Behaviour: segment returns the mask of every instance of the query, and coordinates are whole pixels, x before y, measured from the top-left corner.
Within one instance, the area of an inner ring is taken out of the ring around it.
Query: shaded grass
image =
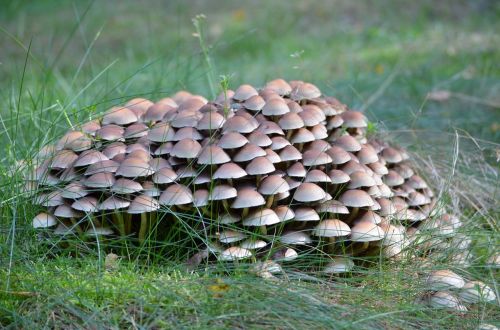
[[[0,308],[1,321],[14,327],[73,327],[77,325],[87,328],[143,328],[155,327],[166,328],[281,328],[300,329],[304,327],[350,329],[407,329],[411,328],[462,329],[474,328],[481,322],[494,321],[500,311],[491,304],[480,304],[465,314],[430,309],[414,301],[422,294],[422,284],[411,265],[383,265],[380,271],[355,279],[350,278],[340,279],[334,282],[317,279],[313,282],[295,278],[293,273],[277,282],[263,280],[238,271],[230,277],[212,272],[201,274],[187,274],[168,266],[160,265],[144,268],[137,264],[119,263],[116,269],[96,274],[96,262],[94,258],[72,259],[62,258],[18,267],[11,291],[1,293],[3,302]],[[5,274],[2,270],[0,277],[5,279]]]

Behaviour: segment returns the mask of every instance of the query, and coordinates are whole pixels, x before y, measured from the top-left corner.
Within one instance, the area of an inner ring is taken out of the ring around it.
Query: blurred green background
[[[59,135],[72,122],[93,116],[93,113],[137,95],[156,99],[182,88],[210,97],[206,74],[212,74],[217,80],[221,74],[230,75],[232,88],[244,82],[262,86],[266,80],[278,77],[307,80],[319,86],[325,94],[333,95],[353,108],[364,110],[381,128],[403,130],[409,129],[452,132],[456,129],[468,131],[473,137],[499,142],[500,136],[500,1],[467,1],[209,1],[3,1],[0,13],[0,92],[4,103],[0,110],[3,126],[1,142],[16,138],[17,145],[33,145],[36,132],[56,131]],[[204,33],[214,65],[213,73],[207,71],[191,19],[198,14],[205,14]],[[443,100],[430,100],[425,97],[432,91],[451,91]]]

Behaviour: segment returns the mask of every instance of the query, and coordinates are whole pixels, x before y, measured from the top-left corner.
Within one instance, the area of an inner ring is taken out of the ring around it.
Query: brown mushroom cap
[[[106,141],[113,141],[117,140],[122,139],[125,131],[121,126],[116,125],[112,124],[108,124],[110,125],[103,126],[98,130],[96,132],[96,137]]]
[[[343,135],[343,136],[336,138],[333,144],[340,147],[346,151],[351,152],[356,152],[361,150],[361,145],[353,136],[349,135]]]

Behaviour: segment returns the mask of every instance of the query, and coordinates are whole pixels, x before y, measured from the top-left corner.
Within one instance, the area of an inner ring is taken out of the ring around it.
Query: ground
[[[216,93],[221,75],[227,75],[232,88],[244,82],[261,86],[268,78],[305,79],[318,85],[325,94],[334,95],[352,108],[365,111],[378,133],[409,147],[448,205],[461,206],[468,233],[474,238],[472,267],[456,270],[482,280],[495,287],[499,269],[485,268],[485,261],[498,247],[498,159],[500,155],[500,48],[500,5],[494,1],[329,1],[255,1],[249,2],[219,1],[123,1],[98,2],[78,1],[4,1],[0,15],[0,95],[4,101],[0,109],[0,144],[7,147],[0,157],[1,192],[0,257],[0,325],[25,328],[74,326],[83,328],[116,327],[203,328],[436,328],[475,328],[482,322],[493,323],[500,318],[498,302],[478,306],[465,314],[430,309],[415,302],[423,290],[421,271],[414,263],[384,264],[377,268],[364,269],[356,276],[334,280],[307,278],[299,272],[292,272],[278,282],[268,282],[237,270],[231,277],[219,269],[190,275],[168,260],[121,259],[109,270],[94,249],[77,258],[63,252],[55,253],[38,244],[36,234],[29,227],[29,221],[38,210],[21,193],[19,164],[29,162],[38,148],[60,136],[68,128],[136,95],[157,99],[183,88],[211,97],[209,78],[215,82]],[[208,67],[191,19],[204,13],[202,36],[212,65]],[[434,267],[448,267],[442,259]]]

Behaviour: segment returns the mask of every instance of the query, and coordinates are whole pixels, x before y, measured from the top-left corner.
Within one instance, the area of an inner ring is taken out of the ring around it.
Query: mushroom
[[[351,230],[348,225],[341,221],[337,219],[329,219],[323,220],[315,227],[314,226],[313,235],[320,237],[326,237],[329,242],[328,248],[328,252],[333,253],[334,249],[334,245],[336,241],[336,237],[340,237],[347,236],[351,234]]]

